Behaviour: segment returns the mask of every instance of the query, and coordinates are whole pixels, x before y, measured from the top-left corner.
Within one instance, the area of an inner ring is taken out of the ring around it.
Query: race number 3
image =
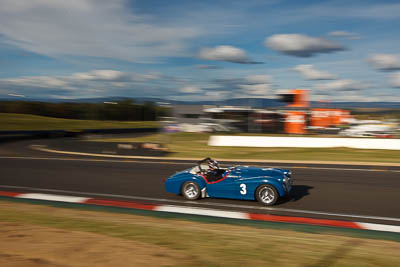
[[[240,184],[240,188],[241,188],[240,192],[243,196],[244,195],[247,193],[246,187],[246,184]]]

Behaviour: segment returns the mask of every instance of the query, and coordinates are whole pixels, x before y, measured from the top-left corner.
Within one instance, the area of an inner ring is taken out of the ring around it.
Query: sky
[[[309,89],[311,100],[346,101],[400,101],[400,1],[339,0],[325,1],[302,0],[292,1],[274,0],[214,0],[210,1],[168,0],[0,0],[0,98],[44,98],[65,99],[111,97],[144,97],[194,101],[207,100],[221,100],[233,98],[274,98],[279,94],[291,89]]]

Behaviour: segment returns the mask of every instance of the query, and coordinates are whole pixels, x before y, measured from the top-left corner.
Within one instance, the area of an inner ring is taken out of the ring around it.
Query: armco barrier
[[[119,134],[122,133],[139,133],[156,132],[160,129],[158,128],[113,128],[109,129],[92,129],[70,130],[72,131],[66,130],[48,130],[26,131],[21,130],[13,131],[0,131],[0,136],[9,135],[39,135],[43,136],[56,135],[81,134],[92,133],[102,133],[106,134],[111,133]]]
[[[344,147],[362,149],[377,149],[400,150],[400,139],[388,139],[366,138],[329,138],[307,137],[274,137],[252,136],[210,136],[208,143],[209,146],[228,146],[235,147],[233,146],[246,147],[290,147],[313,148],[325,148]]]
[[[72,131],[64,130],[50,130],[28,131],[0,131],[0,143],[13,141],[17,141],[29,139],[55,138],[58,137],[76,137],[85,134],[116,134],[139,133],[154,133],[160,130],[157,128],[114,128],[112,129],[95,129],[71,130]]]

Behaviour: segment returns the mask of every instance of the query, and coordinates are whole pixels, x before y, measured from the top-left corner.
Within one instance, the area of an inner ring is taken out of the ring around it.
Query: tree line
[[[4,101],[0,102],[0,113],[13,113],[37,115],[50,117],[70,119],[95,120],[135,121],[155,121],[159,117],[163,117],[168,116],[170,108],[164,107],[160,107],[151,102],[140,103],[136,103],[132,100],[123,100],[123,101],[100,103],[54,103],[42,102],[20,101]]]

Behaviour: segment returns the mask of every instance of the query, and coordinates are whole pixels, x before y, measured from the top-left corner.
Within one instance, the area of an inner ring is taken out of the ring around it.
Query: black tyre
[[[182,186],[181,192],[184,197],[189,200],[195,200],[199,198],[201,194],[201,191],[199,186],[194,182],[188,181],[189,182],[185,182]]]
[[[279,197],[277,190],[271,185],[262,185],[258,187],[255,194],[255,198],[256,198],[258,202],[262,203],[264,205],[271,206],[275,204]]]

